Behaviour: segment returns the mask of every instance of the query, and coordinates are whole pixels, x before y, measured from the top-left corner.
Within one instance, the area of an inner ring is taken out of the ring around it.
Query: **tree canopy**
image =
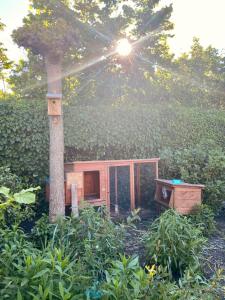
[[[0,79],[2,80],[3,88],[3,92],[4,94],[6,90],[5,83],[5,72],[11,67],[12,63],[8,58],[7,56],[5,47],[4,47],[2,42],[0,42]],[[5,25],[1,22],[1,18],[0,20],[0,31],[4,30]]]

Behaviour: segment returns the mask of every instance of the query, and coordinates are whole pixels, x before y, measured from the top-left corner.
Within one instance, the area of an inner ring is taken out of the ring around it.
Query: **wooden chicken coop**
[[[201,204],[202,198],[202,190],[204,189],[204,185],[196,184],[190,184],[182,182],[178,184],[173,183],[173,180],[168,180],[156,179],[156,185],[155,200],[158,208],[171,208],[175,209],[178,213],[183,214],[187,214],[191,213],[196,206]]]
[[[122,167],[126,167],[128,171],[127,175],[129,182],[129,207],[131,211],[141,203],[142,194],[140,182],[141,176],[141,165],[151,165],[153,171],[154,170],[153,180],[158,178],[158,164],[159,158],[153,158],[151,159],[118,160],[98,161],[80,161],[65,163],[65,204],[70,207],[73,199],[73,192],[77,199],[77,203],[84,201],[96,206],[106,205],[110,210],[112,198],[112,184],[114,192],[115,212],[117,213],[119,210],[118,181],[118,170]],[[113,178],[112,175],[112,170],[113,172]]]

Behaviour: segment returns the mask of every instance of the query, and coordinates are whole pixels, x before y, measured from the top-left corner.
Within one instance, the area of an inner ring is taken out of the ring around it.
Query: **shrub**
[[[86,208],[81,213],[79,218],[68,218],[56,224],[49,224],[47,216],[43,216],[37,223],[33,233],[33,240],[17,226],[0,228],[0,299],[35,300],[46,299],[85,300],[89,299],[116,300],[128,300],[132,299],[153,300],[203,299],[212,300],[216,299],[220,290],[219,281],[221,277],[219,273],[211,280],[207,280],[198,274],[195,269],[186,270],[183,277],[177,282],[168,277],[167,267],[153,265],[142,268],[139,263],[138,257],[127,257],[117,252],[122,251],[120,247],[123,230],[109,221],[104,211],[97,212],[92,208]],[[39,238],[47,242],[38,244],[35,242]]]
[[[38,190],[39,188],[40,187],[34,188],[24,189],[17,193],[11,193],[9,188],[5,187],[0,187],[0,219],[1,223],[6,224],[15,224],[19,225],[23,220],[28,218],[32,216],[33,215],[33,211],[28,208],[30,207],[26,205],[28,204],[33,204],[35,201],[35,196],[34,191]]]
[[[80,216],[77,218],[66,218],[59,221],[58,224],[49,224],[46,216],[43,216],[42,219],[37,222],[33,230],[33,240],[37,247],[51,247],[64,248],[67,255],[72,255],[75,259],[79,258],[91,273],[101,277],[103,276],[104,271],[112,260],[118,257],[119,253],[123,251],[124,230],[122,226],[114,224],[108,217],[103,208],[101,208],[97,211],[92,207],[86,207],[80,211]]]
[[[149,282],[152,277],[150,278],[140,266],[139,263],[138,257],[131,257],[125,258],[127,257],[121,255],[119,260],[113,261],[110,269],[106,273],[106,281],[107,282],[103,283],[102,290],[104,294],[103,299],[121,299],[125,300],[136,299],[144,299],[144,296],[146,296],[149,286]]]
[[[199,261],[198,256],[201,251],[205,241],[199,228],[192,226],[191,222],[185,217],[179,215],[173,210],[168,210],[152,223],[149,232],[145,235],[144,240],[145,247],[146,249],[147,259],[168,268],[171,275],[176,277],[183,275],[185,269],[191,266],[199,266]]]
[[[0,284],[1,289],[0,290],[1,299],[22,299],[26,300],[33,299],[71,299],[75,297],[78,299],[85,299],[83,297],[86,287],[90,285],[91,279],[90,277],[86,276],[82,265],[77,261],[71,259],[71,257],[65,254],[62,249],[52,248],[54,249],[47,249],[41,252],[35,248],[30,247],[29,251],[23,251],[23,254],[17,259],[13,258],[13,263],[9,265],[13,267],[7,277],[5,272],[3,279]]]
[[[20,177],[13,173],[12,172],[9,167],[5,166],[1,166],[3,167],[0,167],[0,186],[5,186],[11,190],[13,192],[17,192],[21,190],[24,186]]]
[[[8,228],[4,229],[3,237],[0,241],[1,248],[0,261],[4,267],[0,267],[0,274],[4,279],[0,284],[2,299],[43,299],[59,299],[71,299],[75,297],[78,299],[86,299],[85,295],[93,291],[93,287],[98,286],[98,281],[104,279],[105,275],[105,271],[110,265],[112,260],[118,257],[123,247],[123,227],[114,224],[107,216],[104,210],[95,211],[94,207],[89,207],[81,210],[79,218],[68,218],[62,219],[56,224],[49,224],[47,216],[43,215],[41,219],[37,221],[35,228],[33,229],[31,237],[25,235],[22,230],[15,226],[14,231]],[[14,242],[14,237],[19,241]]]
[[[181,178],[187,182],[196,184],[198,183],[205,184],[206,187],[203,193],[204,198],[204,203],[209,204],[212,209],[216,212],[220,211],[224,200],[225,190],[225,153],[222,148],[219,147],[209,141],[206,143],[201,143],[194,147],[181,150],[174,151],[171,149],[164,150],[161,154],[162,159],[160,169],[163,178]]]
[[[202,231],[205,236],[209,236],[210,235],[215,231],[216,227],[216,223],[214,217],[215,216],[213,211],[212,210],[208,205],[204,204],[203,205],[197,206],[194,210],[192,214],[188,217],[190,220],[193,226],[199,227]]]
[[[218,270],[212,279],[208,280],[195,271],[197,270],[189,269],[185,271],[183,277],[176,281],[171,280],[168,275],[167,268],[163,268],[162,266],[157,267],[153,265],[147,271],[140,267],[139,262],[137,257],[129,257],[121,256],[120,259],[112,262],[112,266],[106,271],[106,281],[101,284],[98,290],[98,294],[102,295],[101,299],[106,300],[128,300],[132,299],[153,300],[185,300],[189,299],[196,300],[217,300],[221,299],[223,292],[221,282],[224,278],[221,270]]]

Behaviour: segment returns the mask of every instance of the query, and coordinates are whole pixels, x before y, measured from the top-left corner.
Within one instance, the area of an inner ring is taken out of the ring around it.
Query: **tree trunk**
[[[49,176],[50,195],[49,204],[49,218],[50,222],[54,222],[58,219],[56,218],[65,216],[65,210],[64,187],[64,137],[63,126],[62,103],[62,89],[61,66],[61,61],[56,62],[46,57],[46,66],[48,85],[48,95],[47,93],[48,102],[53,100],[53,103],[57,103],[57,107],[59,108],[59,113],[54,115],[49,111],[49,136],[50,140],[49,157],[49,165],[50,163]]]

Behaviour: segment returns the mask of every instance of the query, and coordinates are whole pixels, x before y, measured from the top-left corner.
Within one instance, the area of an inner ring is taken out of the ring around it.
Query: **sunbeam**
[[[94,76],[90,76],[92,77],[83,84],[83,85],[78,88],[76,92],[78,96],[79,94],[80,93],[81,93],[84,88],[87,87],[92,80],[97,78],[98,76],[102,74],[105,69],[106,69],[107,65],[104,66],[104,67],[98,70],[99,71],[95,73]]]
[[[114,46],[114,49],[107,52],[104,55],[98,56],[87,61],[78,63],[76,66],[63,72],[61,76],[57,78],[54,78],[54,80],[58,79],[62,79],[68,76],[78,74],[83,71],[101,62],[105,61],[109,58],[115,55],[121,55],[121,53],[118,53],[118,48]],[[156,64],[148,59],[142,55],[135,52],[135,49],[147,41],[150,42],[155,38],[157,34],[161,32],[161,28],[159,28],[141,37],[137,40],[131,43],[130,42],[130,47],[134,50],[135,56],[144,63],[149,64],[154,68]],[[181,77],[185,80],[189,80],[190,84],[197,87],[201,89],[207,88],[202,84],[200,85],[197,81],[193,79],[187,78],[183,75],[175,71],[170,68],[161,65],[157,63],[157,66],[163,70],[170,72],[177,77]],[[108,37],[100,32],[92,28],[90,29],[89,26],[85,25],[85,28],[87,28],[96,34],[103,40],[111,43],[112,46],[112,40]],[[25,88],[25,91],[33,88],[37,88],[42,86],[46,84],[46,82],[42,80],[36,84]],[[90,81],[83,85],[80,91],[78,88],[78,93],[85,87],[89,84]],[[102,72],[101,70],[95,74],[97,76]],[[130,52],[130,48],[128,54],[128,56]]]

